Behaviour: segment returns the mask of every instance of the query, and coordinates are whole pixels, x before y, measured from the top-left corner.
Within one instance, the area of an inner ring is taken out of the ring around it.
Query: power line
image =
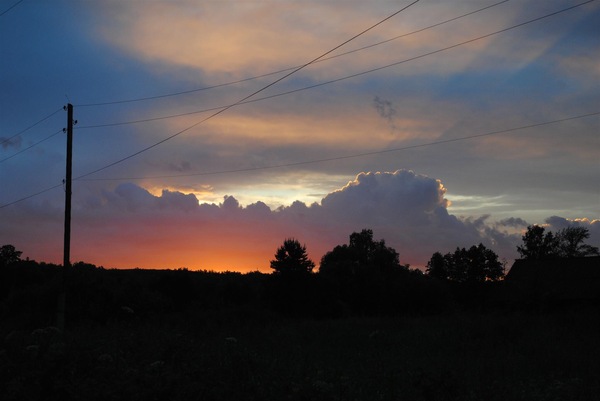
[[[367,32],[378,26],[415,4],[421,0],[416,0],[375,24],[352,37],[312,60],[297,68],[291,72],[276,80],[256,91],[246,96],[236,103],[223,108],[204,119],[158,142],[128,156],[81,176],[75,178],[75,180],[81,179],[132,158],[161,144],[191,129],[200,124],[249,99],[255,95],[263,91],[295,73],[300,70],[324,57]],[[58,185],[46,189],[37,193],[0,206],[0,209],[49,191],[59,186]]]
[[[416,0],[380,21],[317,57],[265,86],[241,99],[237,102],[227,106],[219,110],[207,117],[169,136],[130,155],[109,164],[105,166],[80,176],[74,179],[83,178],[101,171],[130,159],[184,133],[206,121],[226,111],[235,106],[241,104],[257,94],[267,89],[311,64],[326,56],[362,35],[387,21],[421,0]]]
[[[11,136],[7,138],[2,138],[0,142],[0,146],[8,142],[12,139],[21,134],[22,134],[27,131],[53,116],[63,109],[62,107],[55,111],[45,117],[44,117],[35,123],[22,130]]]
[[[0,12],[0,17],[4,16],[7,13],[23,1],[24,0],[19,0],[7,9],[1,13]]]
[[[0,205],[0,209],[4,208],[28,199],[32,198],[60,187],[64,185],[61,183],[45,189],[35,193],[16,200],[6,204],[2,205]]]
[[[370,156],[419,148],[461,141],[502,134],[511,133],[522,130],[564,122],[593,116],[600,115],[600,112],[594,112],[585,114],[532,124],[484,133],[461,137],[401,147],[369,152],[365,152],[356,154],[319,159],[309,160],[283,164],[249,168],[227,170],[208,172],[186,174],[153,176],[135,177],[107,178],[89,178],[87,179],[79,178],[76,180],[89,181],[110,181],[133,180],[149,179],[172,178],[215,175],[255,171],[288,167],[334,161]]]
[[[295,66],[280,70],[242,79],[200,88],[158,95],[111,101],[82,104],[75,105],[78,107],[90,107],[129,103],[166,98],[209,90],[241,83],[270,76],[275,75],[293,70],[300,66]],[[381,45],[405,37],[425,31],[457,20],[480,12],[510,1],[511,0],[503,0],[493,4],[432,25],[382,41],[328,57],[320,59],[316,63],[322,62],[344,56]]]
[[[17,152],[12,155],[0,160],[0,164],[1,163],[10,159],[34,147],[38,145],[64,131],[61,129],[39,141],[34,143],[26,148],[23,149],[18,152]]]
[[[92,172],[76,178],[78,180],[105,169],[133,157],[162,143],[188,130],[232,107],[241,104],[260,91],[258,91],[242,100],[237,103],[226,107],[213,115],[171,136],[153,145],[125,158]],[[586,4],[590,3],[595,0],[590,0],[534,19],[490,34],[442,49],[415,57],[419,58],[481,39],[487,37],[555,15]],[[339,160],[347,158],[366,156],[370,154],[377,154],[401,150],[406,148],[397,148],[357,155],[343,156],[335,158],[304,162],[295,163],[287,165],[271,166],[263,168],[272,168],[328,161],[329,160]],[[522,129],[542,125],[600,114],[600,113],[591,113],[585,115],[533,125],[531,126],[515,128],[511,130]],[[51,190],[61,185],[57,185],[10,203],[0,206],[2,208],[33,197]],[[369,72],[375,71],[405,62],[410,60],[406,60],[371,70]],[[438,142],[441,143],[451,142],[459,140],[471,139],[471,137],[448,140]],[[437,143],[410,146],[405,149],[439,144]],[[227,172],[215,172],[211,173],[201,173],[197,175],[214,174],[222,174]],[[495,133],[479,134],[472,137],[491,135]],[[328,83],[336,82],[350,77],[345,77]],[[240,171],[246,171],[257,170],[262,168],[249,169]],[[368,72],[363,72],[352,76],[362,75]],[[311,87],[321,86],[326,83],[322,83]],[[281,94],[270,96],[270,97],[281,96]],[[271,86],[285,77],[269,85]],[[295,90],[287,93],[299,91]],[[301,90],[308,89],[303,87]],[[229,172],[235,172],[234,170]]]
[[[407,150],[473,139],[488,136],[509,133],[521,130],[553,124],[594,116],[600,115],[599,111],[550,121],[537,123],[474,135],[437,141],[426,143],[376,151],[366,152],[350,155],[319,159],[282,164],[267,166],[250,168],[226,170],[191,174],[137,177],[121,178],[90,178],[86,179],[82,176],[75,179],[82,181],[107,181],[134,180],[154,178],[175,178],[197,176],[204,176],[247,172],[296,166],[349,159],[402,151]],[[62,186],[62,183],[50,187],[38,192],[0,206],[1,209],[45,193]]]
[[[502,33],[559,14],[595,1],[596,0],[588,0],[588,1],[554,12],[484,35],[433,51],[379,67],[367,70],[346,76],[308,86],[259,98],[241,101],[232,104],[189,112],[169,115],[149,118],[112,123],[84,126],[79,127],[79,129],[104,128],[115,126],[128,125],[180,117],[203,113],[246,104],[257,102],[316,88],[378,71],[396,66],[464,45]]]

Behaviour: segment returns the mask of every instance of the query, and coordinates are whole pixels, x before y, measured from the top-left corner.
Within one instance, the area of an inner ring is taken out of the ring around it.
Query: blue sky
[[[0,17],[0,220],[0,243],[12,243],[33,259],[61,262],[65,136],[60,133],[40,142],[67,125],[62,107],[69,101],[75,107],[74,177],[86,176],[73,183],[73,259],[114,267],[180,267],[239,270],[268,269],[268,261],[283,239],[293,236],[306,243],[311,256],[318,262],[323,253],[346,241],[349,234],[367,227],[399,251],[401,261],[423,267],[432,253],[483,242],[509,261],[516,257],[516,247],[527,224],[546,224],[549,229],[582,224],[592,232],[591,243],[600,244],[600,7],[598,1],[526,0],[420,1],[331,54],[351,53],[313,63],[250,99],[295,92],[233,107],[211,118],[212,111],[138,123],[134,121],[229,106],[284,76],[283,70],[309,62],[412,2],[266,1],[219,2],[175,1],[22,1]],[[218,244],[230,241],[246,244],[233,255]],[[134,102],[120,102],[202,89],[210,89]],[[551,14],[556,14],[495,35],[487,35]],[[336,199],[336,211],[329,210],[324,199]],[[16,2],[1,0],[0,13]],[[157,254],[157,243],[167,249]],[[56,111],[51,117],[21,132]]]

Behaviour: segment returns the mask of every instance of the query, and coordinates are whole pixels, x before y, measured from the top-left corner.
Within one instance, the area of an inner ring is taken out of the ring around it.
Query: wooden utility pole
[[[71,223],[71,205],[72,183],[72,156],[73,126],[74,122],[73,117],[73,106],[69,103],[65,108],[67,111],[67,129],[66,127],[67,141],[66,168],[65,185],[65,208],[64,231],[64,249],[62,275],[62,282],[58,300],[57,311],[57,326],[62,332],[65,327],[66,293],[66,282],[68,269],[70,268],[70,245]]]
[[[72,152],[73,130],[73,106],[69,103],[67,106],[67,144],[66,165],[65,188],[65,210],[64,233],[64,253],[63,266],[66,270],[70,265],[70,231],[71,215],[72,173]]]

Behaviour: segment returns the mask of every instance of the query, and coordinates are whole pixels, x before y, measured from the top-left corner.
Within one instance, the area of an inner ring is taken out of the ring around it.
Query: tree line
[[[374,241],[372,229],[364,229],[360,232],[354,232],[349,237],[349,243],[337,246],[322,257],[318,273],[331,277],[336,277],[342,280],[369,271],[382,273],[397,270],[408,270],[410,266],[400,264],[398,252],[394,248],[387,246],[384,239]],[[435,252],[427,264],[426,274],[435,278],[459,282],[471,282],[496,281],[504,278],[505,262],[500,262],[497,254],[480,243],[467,249],[457,247],[455,251],[444,254]],[[530,225],[522,238],[523,244],[516,247],[522,259],[547,259],[580,257],[600,255],[598,247],[584,243],[590,236],[588,228],[582,227],[567,227],[555,233],[537,225]],[[316,265],[308,256],[306,247],[296,239],[288,237],[276,251],[274,259],[269,262],[274,274],[295,276],[312,273]],[[7,244],[0,247],[0,268],[21,262],[22,251],[18,251],[13,245]]]
[[[351,233],[348,244],[337,246],[323,256],[320,262],[319,274],[337,278],[343,280],[359,275],[364,272],[381,273],[397,270],[408,270],[409,266],[400,264],[398,251],[385,245],[385,240],[373,240],[373,230],[363,228],[362,232]],[[457,247],[455,251],[444,254],[435,252],[427,264],[426,274],[434,278],[458,282],[480,282],[501,280],[505,274],[506,263],[500,261],[497,254],[480,243],[467,249]],[[516,247],[522,259],[534,259],[569,258],[599,255],[598,248],[585,243],[590,235],[586,227],[570,227],[562,229],[555,234],[551,231],[546,232],[544,227],[536,225],[527,226],[527,231],[522,237],[523,244]],[[308,258],[306,247],[295,239],[289,238],[276,250],[275,259],[269,263],[275,274],[284,274],[295,275],[312,273],[315,263]]]
[[[213,310],[235,307],[274,311],[294,316],[332,317],[354,315],[431,314],[459,308],[485,308],[493,304],[505,273],[505,264],[494,251],[480,244],[446,253],[434,252],[424,272],[401,263],[398,252],[383,240],[375,240],[371,229],[364,229],[350,235],[347,244],[338,245],[321,257],[317,272],[304,244],[293,238],[285,239],[269,263],[273,274],[195,271],[184,269],[155,271],[106,269],[82,262],[74,263],[67,273],[67,311],[71,321],[91,320],[102,323],[123,314],[123,310],[133,310],[137,316],[154,316],[158,313],[172,313],[183,309]],[[49,320],[54,313],[57,295],[62,285],[62,266],[21,259],[22,252],[10,244],[0,247],[0,319]],[[589,235],[586,229],[577,227],[551,234],[531,225],[522,237],[523,243],[517,248],[525,259],[563,258],[598,255],[598,248],[584,244]]]
[[[568,227],[560,230],[556,233],[549,231],[546,232],[545,227],[535,225],[528,227],[527,232],[522,236],[523,245],[516,247],[522,259],[534,259],[536,260],[566,258],[583,257],[599,255],[598,247],[584,243],[590,237],[589,230],[584,227]]]

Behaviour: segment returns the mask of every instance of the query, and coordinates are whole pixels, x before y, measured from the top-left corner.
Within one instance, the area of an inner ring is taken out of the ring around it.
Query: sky
[[[71,262],[82,261],[110,268],[177,268],[270,272],[269,262],[285,239],[294,238],[306,245],[309,256],[318,266],[321,256],[366,227],[398,252],[401,263],[422,269],[435,251],[445,253],[482,243],[510,265],[528,225],[539,224],[552,231],[571,226],[585,226],[591,234],[588,244],[600,246],[600,2],[587,0],[323,1],[212,1],[178,0],[84,1],[0,0],[0,244],[11,244],[32,260],[62,264],[63,250],[67,113],[62,108],[72,103],[74,114]]]

